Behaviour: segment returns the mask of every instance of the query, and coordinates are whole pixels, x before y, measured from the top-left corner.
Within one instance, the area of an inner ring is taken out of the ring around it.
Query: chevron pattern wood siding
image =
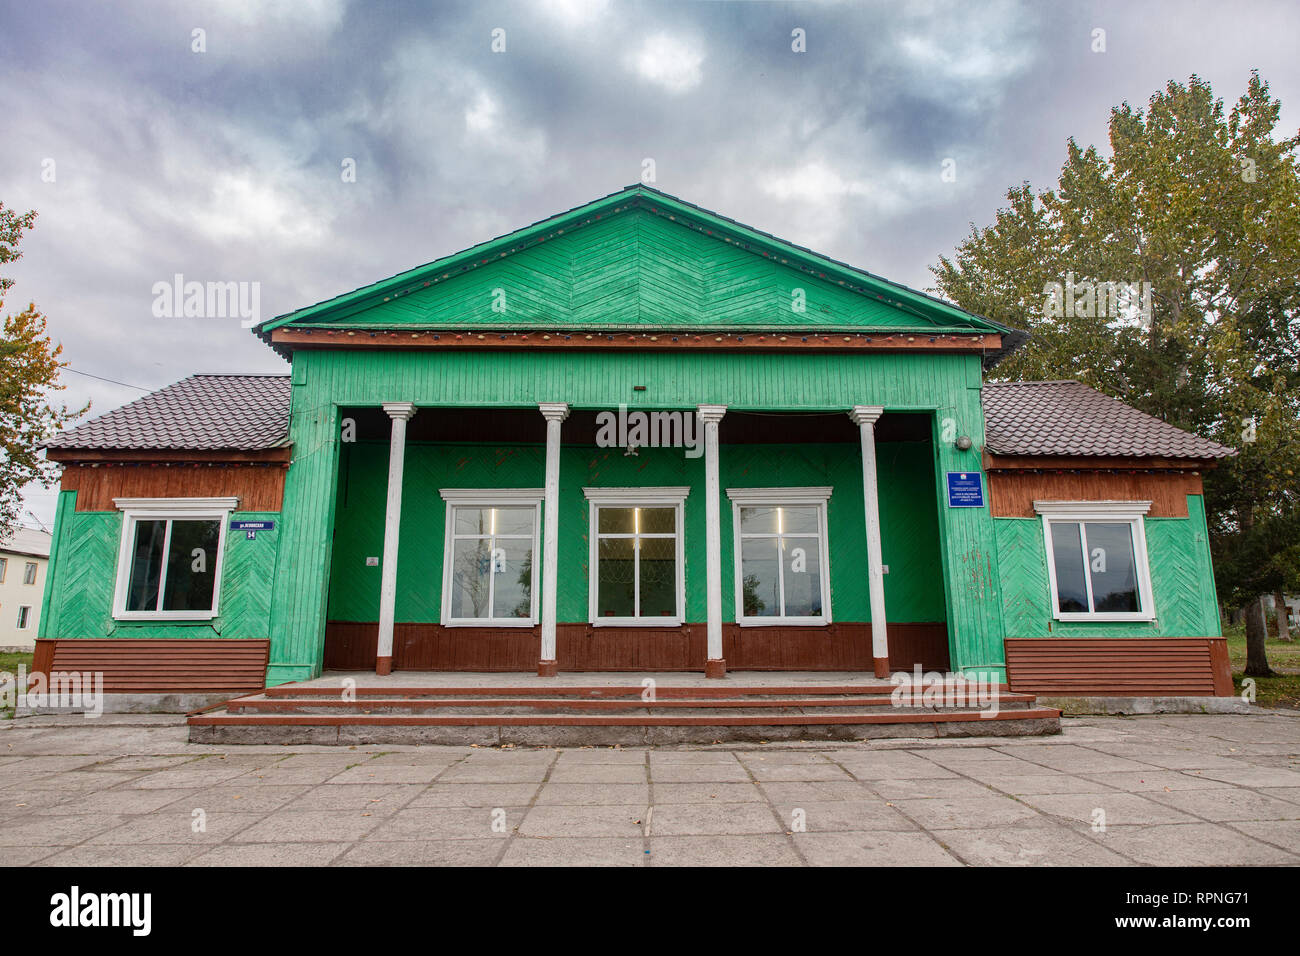
[[[219,616],[210,622],[157,623],[115,621],[111,614],[122,522],[119,512],[80,512],[75,510],[76,492],[60,493],[57,548],[60,559],[54,564],[42,637],[53,639],[78,639],[112,637],[135,639],[199,639],[203,638],[268,639],[273,573],[277,551],[279,512],[233,512],[232,520],[277,521],[277,529],[258,532],[255,540],[247,540],[242,534],[228,530],[223,565]]]
[[[1154,603],[1158,617],[1155,622],[1065,622],[1052,620],[1043,530],[1041,519],[995,519],[1007,638],[1050,637],[1083,637],[1218,636],[1220,632],[1202,498],[1198,495],[1187,496],[1188,519],[1147,518],[1145,524]]]
[[[349,327],[458,327],[478,325],[520,328],[710,328],[842,327],[860,329],[929,328],[929,324],[861,294],[758,255],[645,209],[633,209],[512,255],[489,267],[458,275],[345,319]],[[794,311],[794,289],[803,289],[807,311]]]

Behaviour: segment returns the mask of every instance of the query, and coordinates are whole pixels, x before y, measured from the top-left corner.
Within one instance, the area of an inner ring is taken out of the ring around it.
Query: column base
[[[537,673],[539,677],[554,677],[558,676],[558,664],[556,660],[539,660],[538,665]]]
[[[890,673],[889,664],[889,660],[887,657],[883,658],[873,658],[874,670],[874,676],[882,679],[888,677]]]
[[[726,663],[724,659],[707,659],[705,669],[705,677],[709,679],[720,679],[726,677]]]
[[[392,670],[392,656],[377,657],[375,671],[376,674],[382,676],[391,674]]]

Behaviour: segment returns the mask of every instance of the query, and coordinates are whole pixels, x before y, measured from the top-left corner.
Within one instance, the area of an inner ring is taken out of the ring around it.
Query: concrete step
[[[333,713],[474,715],[481,714],[613,714],[646,715],[658,713],[727,716],[773,713],[792,714],[828,712],[832,710],[852,712],[863,708],[901,710],[977,710],[981,707],[974,701],[947,701],[928,706],[893,707],[891,698],[883,695],[856,695],[768,698],[691,699],[686,698],[645,701],[638,698],[595,699],[565,698],[484,698],[380,697],[349,700],[333,697],[268,698],[262,694],[229,701],[227,711],[232,714],[329,714]],[[998,710],[1023,710],[1034,703],[1033,695],[1002,694],[995,700]]]
[[[191,743],[357,744],[362,743],[414,743],[563,746],[656,744],[780,740],[849,740],[888,737],[1009,736],[1059,733],[1059,710],[1030,707],[983,716],[974,710],[875,709],[835,710],[795,714],[480,714],[270,714],[260,713],[195,715],[189,719]]]

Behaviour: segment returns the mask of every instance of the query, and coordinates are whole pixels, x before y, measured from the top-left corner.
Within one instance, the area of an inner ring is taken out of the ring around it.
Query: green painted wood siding
[[[277,553],[280,513],[233,512],[230,520],[277,521],[277,529],[258,532],[255,540],[247,540],[241,533],[227,530],[223,561],[219,615],[211,621],[158,622],[113,620],[112,607],[123,518],[120,512],[75,512],[76,491],[60,492],[55,533],[56,560],[52,560],[40,637],[63,639],[116,637],[131,638],[241,638],[264,639],[268,638],[273,576]]]
[[[944,420],[951,419],[956,431],[983,443],[979,356],[943,354],[859,354],[613,353],[435,352],[300,350],[294,356],[292,437],[296,448],[286,479],[283,531],[272,612],[271,682],[309,678],[318,674],[322,656],[338,473],[340,406],[376,406],[389,401],[410,401],[425,407],[535,407],[539,401],[567,401],[577,408],[616,409],[621,402],[631,407],[688,409],[702,403],[722,403],[739,410],[847,410],[855,404],[880,405],[893,410],[930,410],[933,414],[932,495],[944,503],[944,471],[971,471],[979,462],[975,452],[961,452],[939,439]],[[951,509],[941,505],[938,514],[943,586],[954,668],[1003,675],[1002,612],[993,524],[987,508]],[[541,469],[528,485],[541,486]]]
[[[439,621],[445,542],[445,504],[438,494],[441,488],[541,487],[545,446],[411,445],[407,448],[396,611],[398,622],[430,623]],[[691,489],[685,505],[686,615],[690,622],[705,621],[703,459],[687,459],[680,449],[642,448],[636,457],[625,457],[620,448],[564,447],[561,458],[561,506],[557,614],[560,622],[586,622],[589,610],[589,511],[582,487],[685,486]],[[843,621],[869,621],[860,454],[855,444],[722,446],[720,473],[722,487],[832,486],[828,515],[833,619]],[[889,620],[899,622],[941,622],[946,616],[936,506],[929,477],[933,462],[924,443],[889,443],[878,446],[884,559],[891,569],[885,580]],[[382,555],[388,446],[377,443],[344,444],[334,539],[328,616],[332,620],[377,621],[381,568],[365,565],[366,557]],[[733,530],[730,503],[724,499],[722,511],[723,620],[734,620]]]
[[[833,282],[784,265],[642,209],[633,209],[501,259],[489,266],[458,275],[360,311],[336,316],[324,322],[297,321],[294,327],[339,324],[351,327],[504,328],[698,329],[833,328],[869,330],[934,329],[970,330],[957,321],[928,321]],[[796,289],[801,290],[803,311],[795,312]]]
[[[1200,495],[1188,495],[1189,518],[1148,518],[1144,521],[1157,621],[1149,622],[1065,622],[1053,620],[1044,535],[1041,518],[1000,518],[995,520],[997,546],[1000,559],[1007,637],[1094,637],[1217,636],[1221,633],[1215,594],[1203,499]]]

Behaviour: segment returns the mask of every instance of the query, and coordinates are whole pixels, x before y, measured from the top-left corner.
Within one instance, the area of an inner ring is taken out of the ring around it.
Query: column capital
[[[697,413],[700,420],[706,424],[715,424],[720,422],[726,413],[728,406],[716,404],[702,404],[697,406]]]
[[[848,413],[849,416],[854,423],[860,426],[866,424],[874,424],[881,416],[884,412],[884,408],[880,406],[855,405]]]
[[[557,421],[562,422],[567,419],[570,409],[569,404],[562,402],[543,402],[538,404],[539,409],[544,418],[548,421]]]
[[[382,405],[385,412],[394,420],[400,419],[404,421],[408,421],[413,417],[417,410],[415,404],[408,402],[387,402]]]

